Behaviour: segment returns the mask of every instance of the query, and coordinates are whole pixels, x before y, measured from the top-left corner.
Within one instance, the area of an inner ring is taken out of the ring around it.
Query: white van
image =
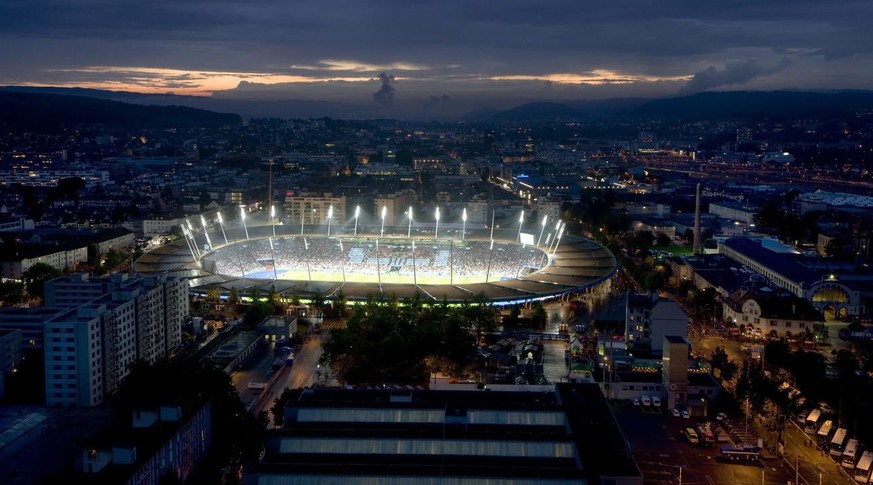
[[[652,404],[651,400],[648,395],[647,397],[645,395],[641,397],[642,403],[645,406],[649,406]]]

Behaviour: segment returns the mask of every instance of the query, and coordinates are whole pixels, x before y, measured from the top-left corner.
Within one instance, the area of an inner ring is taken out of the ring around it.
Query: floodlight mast
[[[384,237],[384,231],[385,219],[387,211],[387,206],[383,205],[381,211],[381,222],[380,237]]]
[[[207,226],[205,218],[203,215],[200,215],[201,224],[203,228],[205,237],[210,250],[212,250],[213,245],[212,244],[207,230]]]
[[[218,211],[217,215],[220,227],[221,227],[222,233],[225,241],[225,245],[229,244],[228,241],[225,230],[223,220],[222,214]]]
[[[275,206],[271,204],[270,211],[270,219],[272,227],[272,235],[275,239],[276,235],[275,228]]]
[[[439,227],[440,215],[439,207],[437,207],[435,213],[435,239],[439,238],[438,237],[438,231]]]
[[[462,219],[463,223],[462,230],[462,240],[466,239],[465,238],[466,229],[467,213],[466,208],[464,208],[462,214]]]
[[[411,226],[413,218],[413,209],[411,205],[408,210],[408,220],[409,218],[408,233],[407,238],[411,238]]]
[[[247,241],[249,238],[249,234],[247,230],[246,219],[245,207],[244,206],[240,206],[241,218],[243,225]]]
[[[333,207],[331,204],[329,207],[327,218],[328,217],[327,237],[330,237],[331,224],[333,216]]]
[[[356,238],[357,233],[358,219],[359,219],[360,211],[360,206],[356,206],[355,213],[354,235]]]
[[[541,242],[544,230],[548,221],[548,215],[545,215],[542,222],[541,229],[539,236],[537,240],[536,246],[538,249],[540,242]]]
[[[520,236],[523,224],[524,218],[524,211],[521,211],[519,221],[519,226],[517,238],[517,242],[520,242]]]

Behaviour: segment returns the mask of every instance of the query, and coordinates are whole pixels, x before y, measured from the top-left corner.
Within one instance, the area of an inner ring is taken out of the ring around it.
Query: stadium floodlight
[[[521,233],[524,220],[524,211],[522,210],[520,214],[519,222],[519,226],[517,238],[517,241],[520,241]]]
[[[466,229],[467,213],[466,208],[463,208],[462,217],[463,224],[462,227],[462,240],[466,239],[465,238]]]
[[[544,230],[548,221],[548,215],[545,215],[542,222],[541,230],[539,236],[537,240],[536,247],[538,248],[542,238]]]
[[[410,206],[407,213],[409,221],[408,230],[408,238],[411,238],[411,226],[413,218],[413,210],[412,206]]]
[[[202,214],[200,217],[201,222],[207,242],[208,245],[211,251],[212,247],[211,238],[210,238],[207,230],[207,226],[205,218]]]
[[[186,243],[187,244],[192,255],[192,259],[196,261],[197,259],[194,249],[191,243],[188,238],[189,232],[188,234],[187,228],[183,225],[180,224],[181,229]]]
[[[560,219],[556,225],[553,241],[552,242],[556,245],[565,225]],[[550,247],[547,252],[549,251],[553,251],[554,250]]]
[[[219,211],[217,214],[218,221],[221,228],[225,243],[227,246],[228,242],[224,226],[222,214]]]
[[[270,219],[272,227],[272,235],[275,239],[276,236],[275,229],[275,215],[276,217],[275,209],[275,205],[271,204],[270,209]]]
[[[439,238],[438,237],[438,231],[440,218],[440,214],[439,207],[437,207],[435,213],[435,239]]]
[[[556,254],[559,244],[564,232],[566,225],[563,225],[557,235],[555,240],[555,244],[554,248],[552,252],[553,256]]]
[[[333,207],[331,204],[329,207],[327,218],[328,217],[327,223],[328,221],[327,234],[328,238],[330,235],[331,224],[333,216]]]
[[[245,232],[246,237],[247,241],[249,238],[249,234],[247,230],[246,221],[246,217],[245,208],[244,206],[240,206],[241,218]]]
[[[387,206],[383,205],[381,211],[381,222],[380,237],[384,237],[384,231],[385,219],[387,211]]]
[[[358,221],[360,213],[360,205],[356,206],[354,218],[355,218],[354,231],[354,236],[358,235],[357,234],[357,231]]]

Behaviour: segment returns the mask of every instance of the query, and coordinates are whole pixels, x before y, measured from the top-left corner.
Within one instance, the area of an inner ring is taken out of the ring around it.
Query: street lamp
[[[217,214],[218,219],[226,245],[228,244],[228,242],[223,222],[222,214],[219,211]]]
[[[329,207],[328,214],[328,218],[327,237],[331,236],[330,235],[331,224],[333,216],[333,208],[331,204]]]
[[[360,211],[360,206],[356,206],[355,213],[354,218],[355,216],[354,235],[355,237],[357,233],[357,228],[359,215]]]
[[[520,214],[519,222],[519,226],[517,238],[517,241],[520,242],[520,236],[524,219],[524,212],[523,210]]]
[[[462,214],[462,219],[463,223],[462,230],[462,240],[466,239],[465,238],[467,216],[467,214],[466,207],[465,209],[464,207]]]
[[[240,206],[241,218],[244,228],[247,241],[249,238],[249,234],[247,230],[246,221],[246,215],[244,206]]]
[[[548,216],[546,214],[543,219],[542,224],[541,231],[537,240],[536,247],[538,247],[541,241],[543,235],[544,229],[546,225],[548,220]]]
[[[413,218],[413,209],[411,205],[408,210],[408,217],[409,221],[408,230],[408,238],[411,238],[411,226]]]
[[[387,210],[387,206],[383,205],[381,211],[381,222],[380,237],[384,237],[384,227],[386,214]]]
[[[439,207],[436,208],[435,217],[435,222],[436,220],[435,227],[435,239],[439,238],[438,237],[438,229],[439,225],[440,215]]]

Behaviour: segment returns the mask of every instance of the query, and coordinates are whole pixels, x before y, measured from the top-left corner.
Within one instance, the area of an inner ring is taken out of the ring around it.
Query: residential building
[[[625,336],[628,350],[649,350],[654,354],[661,354],[664,336],[671,335],[685,337],[687,334],[688,316],[674,300],[660,297],[656,294],[629,294],[626,298],[626,317]]]
[[[741,332],[748,332],[763,337],[789,337],[812,335],[815,326],[826,324],[823,315],[807,300],[796,296],[784,291],[778,292],[767,289],[758,291],[742,290],[736,291],[722,301],[723,313],[725,320],[732,321],[738,325]]]
[[[31,245],[24,245],[0,256],[0,278],[21,279],[30,268],[39,263],[47,264],[61,271],[67,271],[73,269],[80,263],[88,260],[87,245],[78,244],[66,246],[48,245],[43,246]]]

